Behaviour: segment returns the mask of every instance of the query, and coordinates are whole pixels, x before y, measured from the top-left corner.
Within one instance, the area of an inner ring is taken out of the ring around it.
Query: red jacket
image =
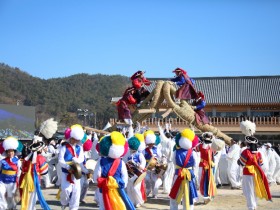
[[[149,80],[144,77],[142,78],[136,78],[132,80],[132,84],[134,88],[135,87],[137,89],[141,88],[143,85],[149,86],[151,83]]]

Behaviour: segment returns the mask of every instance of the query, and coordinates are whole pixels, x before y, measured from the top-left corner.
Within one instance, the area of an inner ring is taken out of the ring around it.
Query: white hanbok
[[[239,171],[239,166],[237,163],[237,162],[240,157],[240,146],[237,144],[233,144],[232,147],[231,145],[227,154],[228,166],[227,170],[230,183],[233,188],[236,188],[241,187],[241,184],[239,180],[238,180],[240,172]]]
[[[265,154],[267,159],[268,164],[268,168],[266,173],[267,177],[269,183],[276,183],[276,179],[275,181],[273,174],[274,176],[274,172],[276,168],[276,160],[274,152],[274,150],[270,148],[266,148],[265,150]]]
[[[146,187],[146,191],[147,197],[152,191],[152,196],[156,198],[157,197],[159,188],[162,184],[162,178],[161,174],[157,174],[155,170],[148,170],[145,179]],[[151,154],[159,160],[162,158],[161,147],[160,143],[157,147],[157,154],[154,154],[152,150],[150,149]],[[142,151],[145,152],[145,151],[146,150]]]
[[[165,158],[167,162],[167,168],[163,175],[163,192],[169,194],[172,186],[172,182],[174,175],[175,170],[175,166],[173,163],[173,149],[175,145],[175,143],[174,139],[166,137],[163,130],[160,126],[158,126],[160,135],[162,150],[161,148],[162,154]]]
[[[128,178],[127,191],[127,193],[130,198],[132,202],[135,206],[140,205],[142,205],[144,202],[141,191],[141,182],[138,184],[134,186],[134,184],[135,180],[139,177],[136,175],[132,176],[134,177]],[[141,153],[139,153],[139,158],[140,162],[138,163],[137,163],[133,161],[138,167],[144,169],[146,164],[146,161],[144,155]],[[132,158],[130,159],[133,160],[133,158],[136,154],[138,152],[136,152],[132,154],[129,152],[131,151],[127,152],[131,155],[128,156]]]
[[[67,175],[69,174],[61,172],[61,188],[60,201],[63,207],[69,205],[69,209],[72,210],[78,210],[79,208],[80,197],[81,189],[80,180],[77,180],[73,175],[71,176],[72,180],[75,183],[70,183],[67,179]],[[65,161],[64,157],[66,150],[66,146],[62,146],[60,149],[58,161],[61,166],[61,168],[64,168],[68,170],[70,169],[70,167]],[[72,161],[82,164],[84,160],[84,154],[83,149],[80,145],[80,152],[78,158],[73,157]],[[70,144],[72,147],[75,153],[75,146]]]
[[[276,161],[276,165],[275,170],[273,174],[273,180],[274,180],[278,183],[280,183],[280,156],[275,152],[277,151],[273,150],[274,156]]]

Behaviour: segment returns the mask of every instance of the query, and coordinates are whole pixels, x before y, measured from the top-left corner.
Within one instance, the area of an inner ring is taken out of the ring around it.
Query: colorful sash
[[[6,161],[12,169],[12,170],[17,172],[18,169],[17,164],[16,164],[9,159],[11,158],[5,158]],[[18,159],[18,161],[19,161],[19,160]]]
[[[72,156],[77,158],[78,157],[77,154],[75,156],[74,150],[70,144],[67,144],[65,145],[67,149],[68,149]],[[75,184],[74,183],[71,177],[71,175],[73,174],[69,173],[67,175],[67,181],[71,183],[71,184]]]
[[[254,158],[253,164],[255,165],[248,165],[244,166],[248,169],[249,172],[253,174],[254,177],[255,189],[256,196],[260,198],[260,199],[264,198],[267,200],[271,200],[272,198],[270,192],[269,185],[266,177],[263,171],[257,162],[256,157],[257,156],[253,155],[253,160]]]
[[[33,171],[34,169],[33,178],[35,187],[37,195],[40,205],[41,206],[43,210],[51,210],[46,201],[41,190],[40,183],[40,181],[37,173],[36,172],[36,164],[34,164],[34,166]]]
[[[178,171],[178,175],[176,179],[169,195],[171,199],[176,199],[176,200],[179,205],[182,199],[183,195],[185,196],[185,205],[187,210],[190,209],[189,203],[189,181],[191,181],[191,174],[188,168],[185,168],[191,156],[192,152],[192,150],[189,150],[186,156],[186,158],[183,165]],[[180,191],[178,190],[180,189]],[[179,195],[178,192],[179,191]],[[177,200],[176,198],[177,196]],[[178,194],[178,197],[177,195]]]
[[[8,169],[6,170],[2,169],[2,174],[5,174],[6,175],[15,177],[15,180],[18,187],[18,180],[16,175],[18,170],[17,163],[14,163],[14,162],[10,160],[11,159],[7,157],[7,158],[4,159],[11,169],[12,170]],[[13,158],[15,158],[14,156]],[[17,161],[19,161],[18,159]]]
[[[21,190],[22,188],[21,205],[21,209],[23,210],[28,209],[29,203],[29,193],[34,192],[35,188],[34,183],[31,172],[32,168],[32,163],[30,162],[28,170],[29,171],[25,174],[20,186]]]
[[[200,193],[204,196],[214,197],[216,194],[217,189],[216,188],[215,179],[212,168],[213,168],[214,164],[212,161],[211,155],[212,151],[210,150],[208,150],[208,161],[202,160],[204,167],[202,168],[202,172],[200,184]],[[207,174],[205,173],[208,172]],[[207,189],[207,193],[206,191]]]
[[[97,179],[98,187],[102,189],[102,192],[104,204],[106,210],[115,210],[126,209],[125,203],[123,201],[118,192],[118,184],[113,176],[116,172],[118,167],[121,163],[121,160],[119,159],[115,159],[110,169],[106,178],[102,177],[101,177]]]
[[[147,159],[146,157],[146,162],[149,162],[153,157],[154,156],[150,149],[148,147],[144,150],[150,155],[150,159]]]
[[[141,185],[140,189],[143,201],[146,202],[147,200],[146,190],[145,179],[143,179],[141,183]]]

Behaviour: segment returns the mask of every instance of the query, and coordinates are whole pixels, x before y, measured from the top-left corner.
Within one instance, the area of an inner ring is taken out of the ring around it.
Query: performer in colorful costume
[[[97,146],[97,148],[103,157],[98,160],[94,173],[94,181],[97,182],[99,190],[101,194],[103,199],[99,199],[99,209],[106,210],[112,210],[129,209],[127,210],[135,209],[131,201],[125,191],[128,179],[128,175],[127,170],[125,163],[120,158],[125,155],[128,149],[128,144],[125,138],[120,132],[115,131],[108,135],[101,138]]]
[[[156,198],[157,198],[158,192],[159,187],[162,185],[162,178],[161,174],[157,174],[156,168],[155,167],[161,160],[162,156],[161,149],[156,146],[160,143],[160,139],[159,136],[155,135],[153,131],[151,130],[147,130],[144,134],[145,142],[147,146],[145,150],[143,151],[145,159],[146,159],[146,168],[148,169],[147,174],[145,179],[146,187],[146,191],[147,197],[152,191],[152,196]],[[150,168],[152,162],[153,163],[155,159],[156,163],[153,168]]]
[[[136,104],[136,100],[133,95],[136,91],[134,87],[130,87],[126,89],[122,97],[117,103],[118,116],[119,120],[121,120],[128,124],[133,124],[132,120],[131,119],[131,112],[129,108],[129,104],[130,105]]]
[[[139,107],[141,101],[145,99],[150,93],[148,90],[143,87],[144,85],[148,86],[152,83],[147,79],[145,78],[144,73],[146,72],[139,70],[131,76],[131,78],[132,84],[136,91],[135,92],[133,95],[136,100],[136,101]]]
[[[262,158],[261,153],[257,151],[257,147],[258,139],[252,136],[245,136],[245,140],[247,143],[248,148],[243,151],[239,160],[238,159],[238,164],[244,167],[243,170],[242,187],[243,193],[246,198],[248,210],[255,210],[257,207],[257,197],[261,199],[272,200],[271,196],[268,182],[266,177],[261,167],[262,163]]]
[[[87,138],[87,136],[83,130],[82,126],[78,124],[74,124],[76,125],[72,125],[70,129],[66,129],[65,134],[66,139],[68,139],[66,143],[62,146],[61,146],[58,159],[60,165],[62,169],[60,201],[63,209],[64,209],[69,205],[69,210],[79,210],[80,195],[81,191],[80,179],[78,179],[74,176],[74,172],[71,165],[73,164],[77,164],[79,165],[83,163],[84,159],[84,154],[83,147],[79,144],[82,140]]]
[[[189,77],[186,71],[180,68],[177,68],[173,71],[176,75],[176,77],[172,79],[171,80],[171,81],[176,83],[179,87],[180,88],[176,91],[176,95],[175,95],[177,99],[187,100],[194,99],[196,98],[197,94],[194,87],[193,88],[194,80]]]
[[[216,186],[214,173],[215,169],[214,160],[214,154],[211,148],[211,144],[214,137],[212,133],[210,132],[204,132],[201,137],[202,143],[197,146],[196,149],[200,154],[199,174],[198,177],[200,185],[200,192],[204,199],[205,204],[209,203],[214,197],[216,194]]]
[[[173,159],[174,165],[176,165],[175,173],[173,181],[173,185],[171,191],[169,195],[171,199],[170,200],[170,210],[178,210],[178,206],[182,200],[183,208],[188,210],[190,209],[194,209],[194,202],[198,200],[198,197],[195,185],[195,177],[194,173],[193,168],[195,164],[195,160],[192,154],[192,148],[198,144],[198,139],[193,131],[187,128],[180,133],[176,135],[175,140],[176,144]]]
[[[20,169],[21,163],[17,156],[15,156],[19,143],[17,139],[11,136],[6,138],[3,142],[4,154],[5,158],[0,161],[0,209],[16,209],[16,204],[15,197],[16,191],[18,188],[18,178],[20,174]]]
[[[196,123],[199,124],[209,124],[209,120],[207,116],[205,114],[204,108],[206,105],[204,94],[200,91],[198,91],[198,92],[195,99],[192,104],[192,106],[195,112]]]
[[[43,210],[50,210],[49,206],[45,200],[41,190],[40,181],[42,176],[48,174],[48,164],[45,157],[41,155],[42,150],[45,146],[44,139],[51,139],[57,130],[57,123],[52,117],[41,124],[39,130],[35,131],[33,142],[28,148],[30,152],[23,160],[22,165],[22,169],[19,183],[21,195],[21,210],[35,210],[36,201],[37,197]]]
[[[140,170],[139,171],[144,173],[146,171],[145,167],[146,165],[146,161],[144,156],[142,153],[146,146],[144,141],[144,137],[143,134],[137,133],[133,136],[134,137],[129,138],[128,143],[130,149],[129,153],[130,153],[127,159],[127,164],[130,163],[134,166],[136,166],[136,170]],[[132,177],[128,179],[127,190],[127,192],[131,200],[135,206],[136,207],[140,207],[146,200],[146,194],[145,179],[141,180],[143,181],[136,185],[134,185],[134,183],[138,177],[134,172],[133,170],[132,172],[129,172],[134,175]]]
[[[247,144],[247,148],[242,152],[239,161],[238,159],[238,164],[244,167],[243,170],[242,187],[243,193],[246,199],[247,203],[247,208],[250,210],[257,210],[257,197],[261,199],[272,200],[269,187],[268,181],[261,167],[263,163],[262,156],[260,152],[258,151],[257,147],[258,139],[252,135],[255,133],[256,128],[255,124],[249,121],[243,121],[240,125],[242,133],[246,135],[245,137],[245,141]]]
[[[45,210],[50,210],[50,209],[43,196],[40,185],[42,176],[48,174],[48,164],[45,157],[41,155],[42,150],[45,146],[44,142],[43,142],[41,137],[37,136],[34,136],[33,143],[28,147],[31,152],[28,156],[23,159],[21,170],[21,174],[19,182],[20,189],[21,195],[21,210],[33,210],[37,208],[35,208],[37,197],[40,202],[41,207]]]

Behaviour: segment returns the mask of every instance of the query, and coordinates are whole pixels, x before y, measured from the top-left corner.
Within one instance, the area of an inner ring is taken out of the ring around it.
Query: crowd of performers
[[[248,209],[257,209],[257,198],[263,198],[267,200],[271,200],[269,185],[276,183],[280,184],[280,157],[271,147],[269,143],[260,146],[258,140],[252,135],[247,135],[239,146],[239,141],[232,140],[231,146],[224,145],[224,141],[218,138],[208,131],[197,137],[191,129],[187,128],[179,132],[172,131],[169,123],[163,127],[158,123],[158,133],[143,127],[132,128],[132,126],[122,132],[114,131],[102,137],[95,133],[91,134],[83,130],[82,126],[77,124],[72,126],[65,131],[65,139],[55,146],[51,144],[46,145],[40,136],[35,135],[33,143],[27,147],[29,151],[26,155],[22,144],[15,137],[9,137],[4,140],[2,158],[0,162],[0,209],[15,209],[19,201],[22,209],[35,209],[36,200],[40,202],[42,209],[50,209],[40,189],[52,181],[59,188],[57,196],[63,209],[67,207],[72,210],[79,209],[80,204],[86,198],[90,180],[97,185],[94,199],[100,209],[134,209],[140,207],[147,201],[147,197],[158,198],[160,186],[170,199],[170,209],[178,209],[181,204],[184,209],[194,209],[197,202],[206,204],[212,201],[217,194],[219,186],[225,184],[227,179],[233,190],[242,189],[247,202]],[[87,163],[94,160],[94,168],[88,167]],[[226,164],[222,161],[224,157]]]
[[[101,210],[108,210],[133,209],[143,206],[149,196],[158,199],[160,186],[170,199],[170,209],[177,210],[181,204],[186,209],[194,209],[196,203],[201,202],[206,204],[212,201],[216,195],[220,186],[226,184],[230,184],[233,190],[242,189],[247,202],[247,208],[252,210],[257,208],[257,198],[271,199],[269,185],[276,183],[280,184],[280,157],[271,147],[270,143],[261,146],[253,134],[254,127],[248,121],[242,124],[245,136],[242,142],[232,139],[231,145],[225,145],[224,141],[210,132],[205,132],[198,136],[189,128],[184,129],[180,132],[172,130],[170,124],[163,125],[159,123],[157,132],[151,130],[138,124],[134,128],[128,106],[134,103],[137,107],[150,94],[144,87],[152,83],[144,77],[144,71],[138,71],[131,78],[133,87],[127,88],[122,98],[117,104],[119,116],[129,125],[124,129],[101,136],[85,130],[78,123],[65,130],[64,138],[56,142],[53,136],[57,128],[57,123],[52,119],[45,121],[35,133],[32,144],[23,146],[15,137],[7,137],[2,144],[0,167],[0,209],[15,209],[18,202],[23,210],[34,210],[38,200],[43,210],[50,210],[41,190],[44,183],[45,188],[56,186],[58,188],[57,197],[61,204],[61,209],[77,210],[87,195],[88,186],[91,181],[97,186],[94,199]],[[200,123],[207,123],[207,118],[204,113],[205,102],[203,93],[194,91],[194,82],[183,69],[178,68],[174,70],[176,77],[171,80],[179,86],[175,100],[189,100],[195,110]]]
[[[176,103],[180,103],[181,100],[187,101],[191,106],[195,112],[196,120],[198,124],[208,124],[210,119],[205,115],[204,108],[206,105],[205,97],[202,91],[196,91],[195,87],[195,83],[194,79],[190,78],[185,70],[181,68],[177,68],[172,72],[176,74],[174,78],[170,79],[178,88],[175,93],[174,100]],[[117,105],[118,117],[120,121],[130,125],[134,123],[132,121],[131,110],[141,106],[141,104],[146,98],[150,93],[146,88],[151,85],[151,81],[150,81],[144,76],[145,72],[139,70],[131,76],[131,80],[132,86],[127,88],[124,92],[123,95],[116,105]]]

